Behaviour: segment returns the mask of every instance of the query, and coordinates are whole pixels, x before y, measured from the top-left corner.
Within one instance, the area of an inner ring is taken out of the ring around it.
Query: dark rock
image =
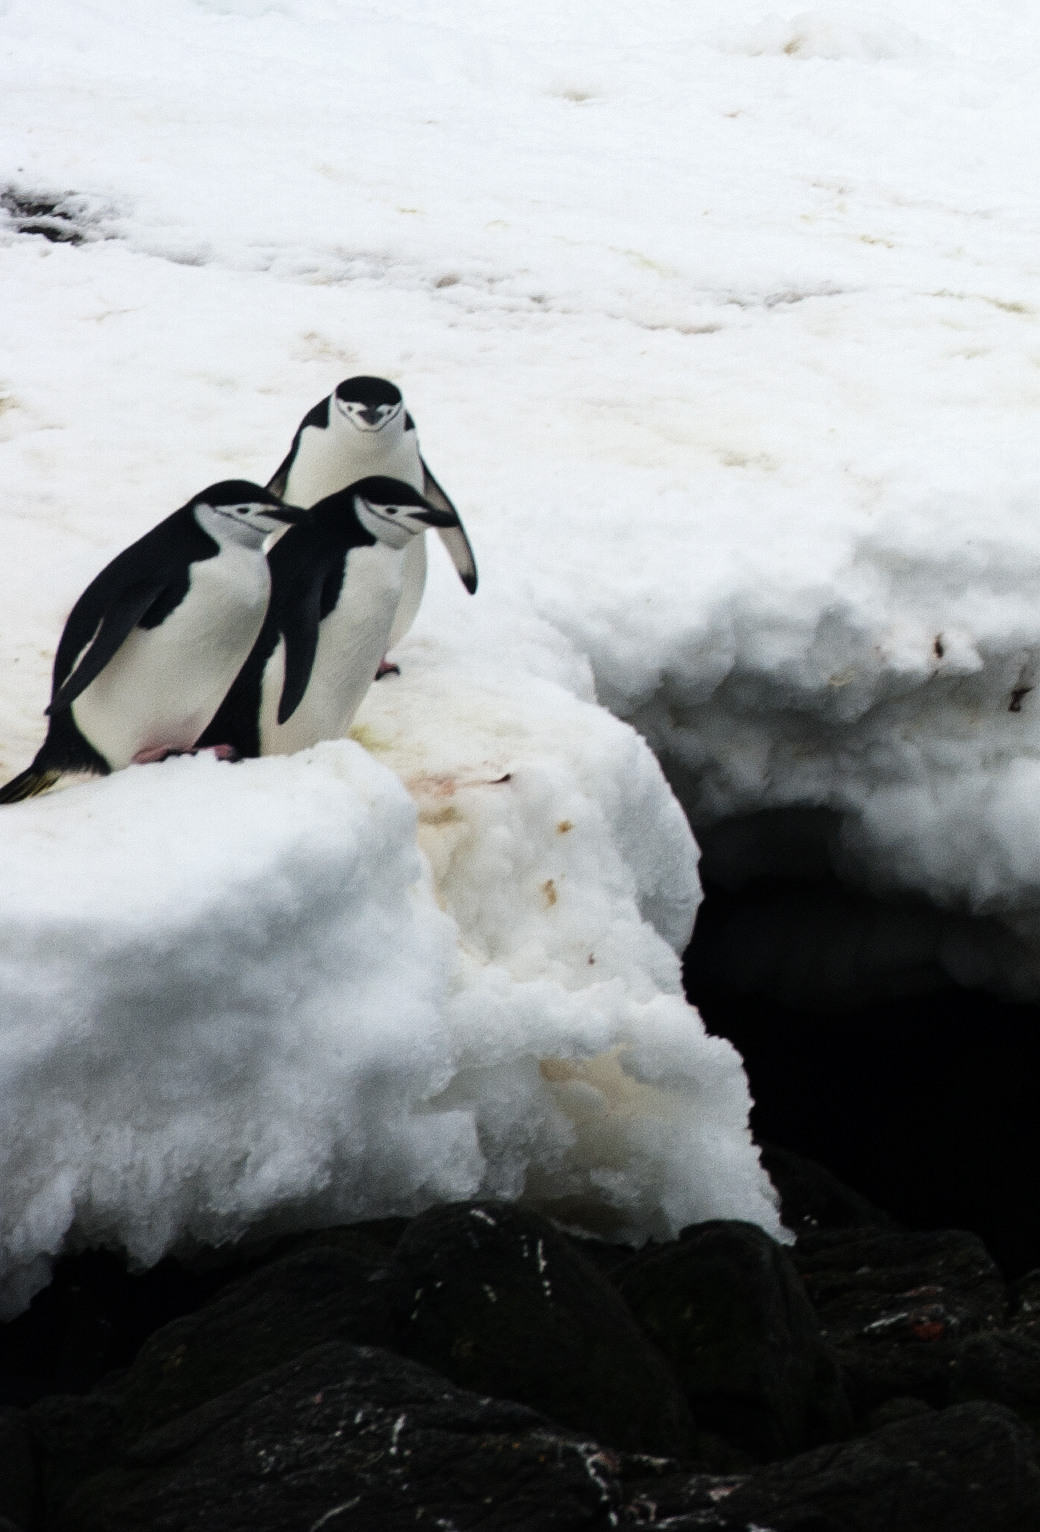
[[[118,1389],[121,1440],[128,1441],[327,1340],[347,1340],[360,1343],[383,1343],[389,1338],[380,1269],[347,1248],[314,1247],[285,1257],[228,1286],[203,1308],[160,1329],[144,1345]]]
[[[888,1325],[908,1324],[912,1331],[914,1311],[943,1310],[943,1318],[924,1316],[922,1325],[942,1324],[944,1335],[963,1334],[1002,1323],[1008,1300],[1003,1278],[977,1235],[958,1230],[912,1233],[893,1230],[833,1231],[808,1233],[799,1238],[792,1256],[828,1335],[843,1340],[864,1334],[872,1326],[872,1334],[880,1338]],[[940,1339],[935,1329],[919,1339]]]
[[[1011,1406],[1025,1418],[1040,1423],[1040,1344],[1030,1337],[997,1330],[930,1344],[888,1344],[849,1346],[838,1348],[849,1394],[859,1412],[871,1419],[882,1402],[909,1395],[936,1407],[973,1400],[989,1400]]]
[[[52,1282],[34,1298],[27,1312],[0,1327],[0,1404],[26,1406],[46,1394],[87,1392],[115,1370],[126,1369],[149,1334],[184,1314],[191,1313],[232,1282],[289,1254],[312,1248],[336,1247],[376,1265],[386,1261],[409,1220],[393,1218],[247,1241],[232,1250],[199,1246],[142,1272],[129,1272],[124,1254],[97,1249],[63,1257],[56,1263]]]
[[[107,1394],[85,1395],[52,1395],[39,1400],[27,1413],[27,1422],[37,1458],[40,1492],[39,1506],[44,1525],[48,1525],[52,1515],[79,1482],[97,1473],[115,1461],[116,1408]]]
[[[1040,1341],[1040,1270],[1032,1270],[1013,1284],[1010,1293],[1012,1313],[1007,1325],[1018,1333]]]
[[[219,1526],[221,1532],[295,1532],[317,1527],[354,1532],[395,1532],[399,1529],[480,1527],[490,1532],[543,1528],[548,1532],[607,1527],[615,1493],[613,1461],[593,1445],[569,1439],[523,1405],[484,1398],[458,1388],[423,1366],[379,1350],[332,1342],[255,1379],[138,1441],[118,1467],[83,1484],[54,1521],[55,1532],[197,1532]]]
[[[933,1413],[934,1407],[919,1398],[907,1396],[902,1398],[898,1396],[886,1400],[869,1414],[865,1422],[868,1431],[874,1431],[899,1421],[916,1418]]]
[[[802,1236],[792,1254],[825,1331],[841,1363],[852,1408],[862,1417],[890,1397],[914,1396],[938,1407],[965,1397],[1004,1398],[987,1385],[969,1396],[955,1390],[954,1377],[965,1338],[990,1330],[1004,1320],[1007,1299],[1003,1279],[977,1236],[963,1231],[920,1233],[864,1230],[819,1232]],[[977,1379],[979,1366],[968,1369]]]
[[[243,1245],[241,1254],[248,1259],[254,1249],[261,1259],[251,1259],[250,1266],[267,1264],[286,1255],[314,1247],[342,1249],[372,1264],[383,1264],[392,1252],[411,1220],[405,1217],[391,1217],[345,1225],[338,1225],[286,1235],[258,1246]]]
[[[613,1285],[541,1215],[511,1204],[490,1201],[433,1208],[413,1221],[398,1246],[391,1269],[396,1320],[395,1348],[439,1370],[464,1387],[529,1404],[561,1423],[615,1447],[690,1458],[696,1453],[696,1432],[680,1388],[660,1354],[650,1345]]]
[[[1034,1532],[1040,1524],[1040,1454],[1035,1436],[1009,1411],[993,1404],[969,1404],[888,1426],[856,1442],[815,1452],[757,1474],[726,1501],[726,1512],[731,1518],[770,1525],[778,1532],[811,1524],[814,1517],[831,1532],[953,1532]]]
[[[769,1143],[761,1143],[760,1160],[780,1197],[782,1221],[787,1228],[798,1234],[817,1229],[892,1227],[892,1220],[860,1194],[844,1184],[826,1168],[815,1161]]]
[[[1040,1526],[1040,1448],[1033,1433],[1005,1408],[994,1404],[968,1404],[892,1424],[850,1443],[821,1448],[738,1478],[699,1475],[691,1479],[628,1486],[621,1524],[646,1525],[653,1518],[673,1532],[713,1529],[717,1532],[926,1532],[1033,1532]]]
[[[26,1312],[0,1327],[0,1402],[26,1406],[46,1394],[87,1392],[112,1370],[127,1366],[146,1337],[157,1328],[202,1304],[234,1274],[234,1267],[200,1272],[190,1271],[179,1261],[168,1257],[146,1272],[129,1273],[125,1258],[108,1251],[89,1251],[61,1258],[49,1286],[37,1294]]]
[[[8,1408],[0,1411],[0,1532],[5,1532],[4,1521],[28,1528],[34,1522],[36,1498],[36,1470],[31,1439],[25,1415],[22,1411]]]
[[[564,1236],[574,1250],[606,1275],[611,1276],[622,1265],[638,1253],[636,1246],[615,1243],[587,1234],[579,1234],[572,1232],[565,1232]]]
[[[835,1347],[852,1410],[858,1421],[866,1421],[879,1406],[893,1398],[915,1397],[935,1408],[941,1408],[949,1402],[951,1368],[957,1353],[957,1342],[940,1341],[916,1346],[879,1342],[872,1346],[856,1345]]]
[[[951,1402],[986,1399],[1024,1410],[1040,1411],[1040,1343],[1029,1337],[1007,1332],[993,1332],[971,1336],[958,1344],[950,1365],[949,1396]]]
[[[682,1384],[697,1424],[762,1459],[780,1456],[847,1435],[852,1424],[837,1367],[787,1252],[755,1225],[714,1220],[684,1230],[680,1241],[632,1261],[617,1274],[617,1284],[643,1329],[671,1363]]]

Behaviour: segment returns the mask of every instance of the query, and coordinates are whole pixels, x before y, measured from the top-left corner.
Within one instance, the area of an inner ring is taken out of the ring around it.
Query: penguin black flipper
[[[318,646],[320,623],[336,606],[345,578],[346,550],[327,550],[324,556],[307,568],[305,559],[300,559],[285,600],[279,604],[278,622],[284,645],[284,678],[277,716],[278,725],[284,725],[293,714],[305,695],[310,679]]]
[[[461,580],[468,592],[473,595],[477,589],[478,577],[474,554],[466,532],[456,509],[430,471],[424,459],[420,458],[423,474],[423,494],[430,504],[455,516],[457,524],[446,528],[438,528],[438,533],[455,566]]]
[[[270,549],[271,595],[267,616],[252,650],[219,709],[198,741],[198,749],[229,744],[242,759],[260,756],[260,716],[265,672],[281,638],[284,642],[284,675],[277,722],[284,723],[297,708],[307,689],[317,649],[319,622],[331,607],[326,605],[331,562],[315,546],[312,529],[292,528]],[[341,560],[336,595],[342,582],[345,555]]]
[[[46,713],[52,714],[71,705],[109,663],[135,626],[139,624],[169,588],[157,582],[142,582],[121,592],[106,609],[91,642],[74,670],[54,693]]]
[[[277,715],[278,724],[282,725],[292,716],[306,692],[317,651],[324,579],[321,573],[310,581],[303,599],[290,603],[285,611],[281,625],[281,634],[284,641],[284,677]]]
[[[301,421],[292,441],[288,454],[266,485],[269,490],[280,498],[284,497],[289,476],[299,450],[303,430],[308,427],[327,430],[329,425],[329,413],[332,396],[328,396],[311,409]]]
[[[136,625],[155,626],[162,622],[187,594],[190,583],[190,563],[216,556],[220,547],[197,523],[189,505],[172,514],[111,561],[95,578],[77,600],[63,630],[54,660],[51,703],[47,711],[68,706],[93,681]],[[99,662],[95,649],[102,645],[106,656]],[[84,668],[89,660],[91,673],[87,675]]]

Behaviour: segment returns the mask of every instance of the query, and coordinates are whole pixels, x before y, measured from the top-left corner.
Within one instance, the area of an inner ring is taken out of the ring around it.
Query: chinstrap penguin
[[[0,789],[0,804],[17,802],[47,790],[65,773],[101,774],[194,747],[249,654],[266,617],[272,584],[263,545],[273,532],[308,519],[308,512],[284,506],[273,492],[246,481],[225,481],[206,489],[122,552],[93,580],[76,603],[62,633],[54,662],[47,737],[29,768]]]
[[[477,572],[472,549],[455,507],[433,476],[421,455],[415,422],[406,410],[399,388],[382,378],[359,376],[345,380],[302,419],[287,456],[267,486],[291,504],[308,507],[365,477],[380,476],[398,479],[419,491],[430,505],[451,514],[452,522],[437,529],[466,589],[472,594],[477,589]],[[426,578],[425,537],[416,537],[409,545],[400,601],[388,640],[388,648],[396,644],[410,628],[421,602]]]
[[[307,524],[285,532],[268,554],[273,581],[269,611],[254,649],[202,740],[202,745],[229,745],[240,757],[291,753],[345,733],[374,677],[377,663],[386,650],[407,569],[408,551],[430,526],[447,531],[458,524],[456,513],[432,504],[410,484],[382,476],[371,476],[316,503]]]

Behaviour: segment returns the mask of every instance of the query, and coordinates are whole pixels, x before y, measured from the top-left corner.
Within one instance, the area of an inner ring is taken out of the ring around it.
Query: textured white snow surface
[[[697,899],[694,844],[633,719],[667,762],[697,823],[791,806],[834,810],[846,876],[1003,920],[1025,954],[1004,981],[1024,993],[1040,985],[1040,679],[1038,14],[1031,0],[909,0],[785,9],[759,0],[466,0],[156,0],[0,0],[0,182],[23,198],[0,217],[0,767],[13,774],[37,747],[52,650],[72,600],[108,557],[211,480],[272,473],[301,414],[350,372],[385,373],[402,383],[432,468],[458,503],[477,550],[482,587],[471,602],[436,547],[422,618],[398,655],[404,673],[370,692],[352,742],[234,768],[197,760],[143,768],[3,814],[0,897],[0,1264],[20,1302],[64,1239],[112,1239],[147,1261],[184,1239],[407,1209],[480,1190],[523,1193],[565,1215],[638,1236],[718,1213],[777,1224],[749,1139],[740,1061],[682,1002],[677,963]],[[38,199],[56,200],[77,245],[18,231]]]

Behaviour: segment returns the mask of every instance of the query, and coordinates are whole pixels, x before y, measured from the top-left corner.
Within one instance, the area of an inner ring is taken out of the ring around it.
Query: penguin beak
[[[431,507],[425,510],[408,511],[411,520],[421,522],[429,526],[440,529],[458,526],[458,519],[456,515],[436,508]]]
[[[304,523],[311,520],[311,511],[287,506],[271,507],[264,512],[272,518],[290,525]]]

